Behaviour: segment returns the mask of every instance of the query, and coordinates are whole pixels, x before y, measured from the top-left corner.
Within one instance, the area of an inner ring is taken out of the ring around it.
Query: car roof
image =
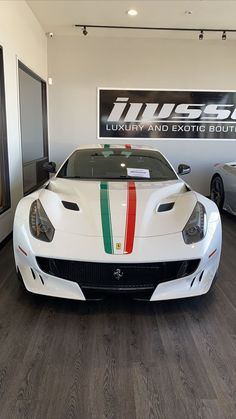
[[[117,148],[121,148],[125,149],[129,148],[133,149],[148,150],[157,151],[161,153],[158,149],[150,146],[137,145],[127,144],[109,144],[106,143],[102,144],[87,144],[81,145],[76,148],[76,150],[86,149],[90,149]]]

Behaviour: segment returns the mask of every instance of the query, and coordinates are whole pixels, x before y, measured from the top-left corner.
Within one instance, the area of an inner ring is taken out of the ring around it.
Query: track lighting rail
[[[109,29],[140,30],[162,31],[169,31],[190,32],[199,32],[200,34],[199,39],[202,40],[203,38],[203,33],[212,32],[222,32],[222,40],[226,40],[226,33],[235,33],[236,29],[226,29],[204,28],[184,28],[164,27],[160,27],[130,26],[110,25],[106,25],[78,24],[73,25],[77,28],[82,28],[84,36],[88,34],[88,28]]]

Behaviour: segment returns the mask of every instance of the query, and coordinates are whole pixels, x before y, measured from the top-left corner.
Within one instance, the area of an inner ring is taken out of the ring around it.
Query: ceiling
[[[62,35],[75,35],[82,36],[82,29],[73,27],[75,24],[112,25],[152,27],[194,28],[201,29],[207,28],[222,29],[236,29],[236,0],[193,0],[189,1],[169,0],[122,0],[118,1],[114,0],[89,0],[85,1],[81,0],[27,0],[28,5],[32,10],[45,32],[53,32],[55,36]],[[133,36],[138,37],[143,36],[147,37],[160,36],[161,34],[155,31],[118,30],[116,29],[88,29],[89,36]],[[165,36],[186,37],[196,37],[196,33],[165,32]],[[127,16],[127,11],[131,8],[138,10],[138,15],[134,17]],[[227,39],[236,39],[236,34],[227,34]],[[204,36],[215,37],[221,37],[221,34],[207,34]]]

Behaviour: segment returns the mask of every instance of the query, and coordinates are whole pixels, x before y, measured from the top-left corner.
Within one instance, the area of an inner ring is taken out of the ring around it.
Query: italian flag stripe
[[[103,234],[104,246],[106,253],[113,254],[113,244],[112,229],[111,220],[110,207],[109,194],[108,183],[106,182],[101,182],[100,187],[100,200],[101,212],[102,228]]]
[[[128,187],[127,204],[126,225],[125,241],[124,252],[126,254],[132,253],[133,247],[135,230],[136,214],[136,191],[135,182],[128,182]]]
[[[105,252],[109,254],[114,254],[113,238],[111,216],[110,208],[109,187],[108,182],[100,182],[100,200],[101,216],[103,236],[104,246]],[[127,183],[127,203],[126,222],[124,242],[124,254],[128,254],[132,253],[133,249],[135,231],[136,217],[136,189],[135,182],[131,181]]]

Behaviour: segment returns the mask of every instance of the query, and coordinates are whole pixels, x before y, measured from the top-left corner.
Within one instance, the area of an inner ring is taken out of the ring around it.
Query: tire
[[[22,290],[27,291],[27,290],[26,288],[21,274],[19,268],[17,268],[16,272],[18,280],[22,289]]]
[[[210,290],[215,287],[216,282],[218,278],[218,274],[219,276],[218,271],[217,269],[217,271],[212,282]]]
[[[224,210],[223,209],[225,195],[224,190],[224,185],[222,179],[219,175],[215,175],[212,179],[211,183],[210,196],[211,200],[214,201],[220,211]]]

